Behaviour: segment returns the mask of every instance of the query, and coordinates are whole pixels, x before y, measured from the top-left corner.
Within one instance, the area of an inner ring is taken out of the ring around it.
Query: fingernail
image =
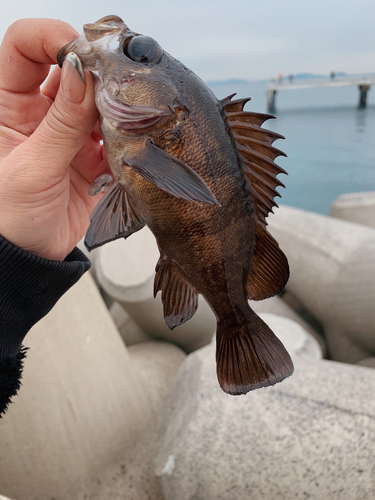
[[[84,73],[81,62],[75,53],[70,52],[65,57],[62,68],[61,83],[61,88],[63,95],[67,101],[77,104],[83,100],[86,86]]]

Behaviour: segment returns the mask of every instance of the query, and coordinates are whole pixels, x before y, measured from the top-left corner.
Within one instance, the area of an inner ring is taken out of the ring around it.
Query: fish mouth
[[[169,114],[159,109],[146,106],[139,106],[130,104],[126,104],[115,99],[110,96],[104,88],[102,91],[97,94],[96,103],[99,111],[103,118],[113,123],[116,128],[119,129],[132,132],[140,132],[153,126]]]
[[[137,133],[145,132],[162,120],[162,117],[158,116],[157,117],[147,118],[149,119],[135,121],[131,122],[125,122],[127,123],[122,122],[118,123],[116,128],[119,129],[129,131],[133,131]]]

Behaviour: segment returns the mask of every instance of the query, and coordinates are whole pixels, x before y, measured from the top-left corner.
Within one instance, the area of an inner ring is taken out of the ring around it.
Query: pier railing
[[[338,77],[326,79],[324,78],[318,78],[311,80],[299,79],[291,81],[289,80],[283,80],[270,83],[267,88],[266,92],[268,111],[275,111],[276,101],[276,95],[278,91],[324,87],[358,86],[359,90],[359,106],[364,107],[367,103],[367,94],[372,84],[375,84],[375,76],[371,77]]]

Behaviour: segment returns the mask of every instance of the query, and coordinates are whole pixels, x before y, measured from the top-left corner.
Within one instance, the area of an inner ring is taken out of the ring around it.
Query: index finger
[[[62,21],[49,19],[22,19],[12,24],[7,30],[0,48],[0,89],[12,92],[32,93],[37,90],[47,76],[51,65],[57,63],[57,54],[61,47],[76,38],[78,34],[74,28]]]

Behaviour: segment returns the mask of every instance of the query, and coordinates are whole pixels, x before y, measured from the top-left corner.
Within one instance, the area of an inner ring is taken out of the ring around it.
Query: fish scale
[[[198,308],[198,294],[203,295],[211,307],[217,319],[217,374],[221,389],[232,395],[244,394],[251,390],[275,384],[293,373],[293,364],[282,343],[249,306],[248,298],[259,300],[280,293],[284,287],[289,275],[287,260],[266,228],[266,217],[275,205],[276,187],[282,184],[275,176],[283,170],[273,162],[282,152],[272,146],[273,141],[282,137],[260,127],[271,116],[242,111],[248,99],[234,100],[232,95],[220,102],[199,77],[161,49],[155,40],[132,31],[115,15],[84,26],[84,34],[63,48],[58,55],[60,65],[68,51],[77,55],[77,64],[94,74],[96,101],[100,115],[100,127],[109,164],[115,180],[91,215],[85,243],[90,250],[120,237],[127,237],[147,225],[156,237],[161,256],[156,266],[154,293],[161,291],[165,321],[171,329],[189,320]]]

